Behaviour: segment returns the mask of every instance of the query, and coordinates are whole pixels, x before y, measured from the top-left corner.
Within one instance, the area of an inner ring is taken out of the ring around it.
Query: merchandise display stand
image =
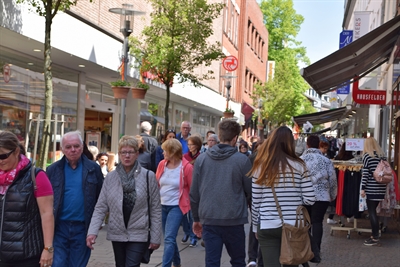
[[[347,170],[354,172],[360,172],[362,168],[362,164],[358,163],[354,161],[332,161],[334,165],[335,169],[339,169],[339,172],[344,172]],[[333,235],[333,231],[347,231],[347,238],[350,239],[350,236],[351,232],[357,232],[359,235],[364,232],[367,233],[372,233],[371,229],[359,228],[357,223],[357,219],[355,218],[354,217],[353,226],[354,227],[350,227],[332,226],[331,229],[330,234]],[[359,195],[359,193],[357,190],[356,194]],[[344,215],[340,214],[338,215],[343,216]],[[339,184],[339,179],[338,182]],[[342,221],[342,216],[341,218]]]

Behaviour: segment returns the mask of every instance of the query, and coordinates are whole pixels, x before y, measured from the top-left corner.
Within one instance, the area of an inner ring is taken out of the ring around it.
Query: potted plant
[[[118,81],[110,82],[114,95],[114,97],[118,99],[126,99],[128,95],[130,88],[130,84],[128,81],[124,80],[116,80]]]
[[[137,86],[132,87],[132,97],[136,99],[144,99],[146,93],[149,88],[149,85],[146,83],[140,81],[135,85]]]
[[[232,109],[228,108],[227,107],[223,113],[224,118],[233,118],[234,114],[234,111]]]

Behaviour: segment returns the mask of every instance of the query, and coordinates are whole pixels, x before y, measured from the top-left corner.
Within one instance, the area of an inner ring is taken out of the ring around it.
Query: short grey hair
[[[210,134],[208,138],[214,138],[215,139],[217,143],[219,143],[219,139],[217,134],[211,134],[211,136]]]
[[[83,145],[83,141],[81,133],[79,130],[75,130],[77,131],[73,131],[65,133],[62,137],[60,143],[61,148],[63,148],[63,145],[64,139],[70,136],[77,136],[79,138],[81,145]]]
[[[148,121],[144,121],[142,122],[140,127],[141,127],[142,132],[150,132],[152,128],[152,126]]]

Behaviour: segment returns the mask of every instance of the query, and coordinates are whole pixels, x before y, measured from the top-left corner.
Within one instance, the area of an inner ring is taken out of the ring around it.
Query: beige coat
[[[107,212],[109,212],[109,217],[107,235],[107,240],[121,242],[146,242],[148,238],[148,214],[146,176],[147,170],[140,166],[135,177],[136,200],[128,225],[127,229],[124,223],[122,206],[123,200],[123,193],[121,181],[116,171],[109,172],[106,177],[89,226],[88,235],[98,235],[99,230]],[[150,215],[151,221],[151,243],[160,245],[162,233],[161,210],[159,188],[154,173],[149,170]]]

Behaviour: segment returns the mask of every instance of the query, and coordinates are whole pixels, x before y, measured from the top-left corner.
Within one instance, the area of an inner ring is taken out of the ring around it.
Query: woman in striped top
[[[363,161],[361,188],[360,195],[363,197],[367,197],[366,201],[368,210],[369,216],[372,232],[372,236],[366,240],[365,239],[364,245],[371,246],[377,245],[379,242],[379,224],[378,217],[376,211],[379,202],[383,200],[386,192],[386,184],[381,184],[377,183],[373,177],[373,173],[375,170],[379,162],[381,157],[384,157],[384,153],[382,149],[377,142],[372,136],[364,140]]]
[[[281,267],[279,260],[281,243],[282,223],[275,202],[271,188],[274,185],[277,197],[281,206],[284,222],[294,225],[296,216],[296,208],[300,205],[312,205],[315,201],[315,196],[313,187],[304,162],[295,153],[295,143],[291,130],[285,126],[281,126],[271,133],[265,143],[258,148],[258,153],[255,159],[253,167],[250,172],[253,181],[252,188],[252,214],[253,232],[256,232],[259,240],[265,267]]]

